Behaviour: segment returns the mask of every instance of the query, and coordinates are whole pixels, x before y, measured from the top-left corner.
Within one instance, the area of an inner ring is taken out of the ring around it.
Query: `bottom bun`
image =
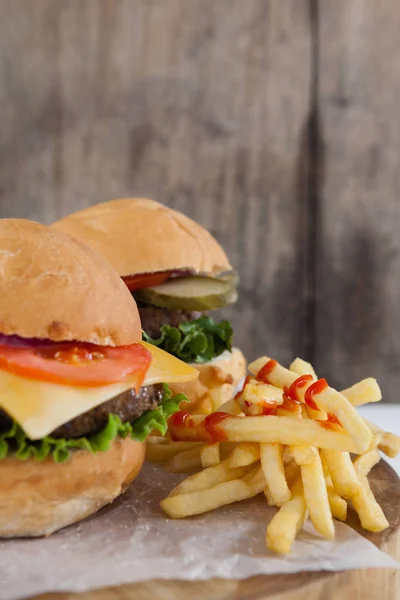
[[[50,458],[41,463],[34,460],[20,461],[11,456],[0,461],[0,537],[34,537],[48,535],[60,529],[87,517],[112,501],[124,491],[128,485],[138,474],[144,461],[145,445],[127,438],[123,440],[119,438],[115,440],[108,451],[94,454],[84,450],[75,451],[65,463],[57,464]]]
[[[242,352],[239,348],[234,347],[231,352],[226,351],[208,363],[198,364],[192,364],[200,373],[198,379],[188,382],[180,384],[168,383],[169,387],[174,394],[182,392],[189,398],[190,403],[183,403],[181,406],[182,410],[186,410],[198,414],[208,414],[213,411],[213,399],[212,395],[214,395],[214,401],[219,405],[232,397],[235,388],[239,382],[246,374],[246,360]]]

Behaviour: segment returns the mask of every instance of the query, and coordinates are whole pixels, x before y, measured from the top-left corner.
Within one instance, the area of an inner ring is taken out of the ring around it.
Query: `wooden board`
[[[77,594],[48,594],[36,597],[35,600],[184,600],[188,598],[192,600],[259,600],[267,598],[271,600],[313,600],[321,599],[326,600],[366,600],[397,600],[400,589],[400,571],[392,569],[372,569],[341,573],[303,573],[291,575],[260,576],[241,581],[235,580],[214,580],[202,582],[155,581],[123,586]],[[373,470],[370,475],[371,486],[378,501],[382,506],[391,525],[390,529],[377,535],[361,531],[355,514],[351,515],[349,521],[374,544],[400,560],[400,481],[394,470],[382,460]]]

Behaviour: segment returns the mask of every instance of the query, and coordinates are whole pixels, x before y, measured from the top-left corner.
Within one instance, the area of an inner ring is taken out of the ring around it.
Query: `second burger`
[[[238,279],[223,249],[209,232],[187,216],[149,199],[129,198],[116,200],[93,206],[74,213],[55,223],[51,227],[67,233],[90,246],[102,255],[122,277],[138,304],[145,340],[190,364],[194,364],[200,372],[199,380],[170,386],[173,392],[185,392],[192,404],[191,411],[207,413],[231,397],[235,386],[245,374],[246,362],[241,350],[232,346],[232,328],[228,321],[215,322],[209,314],[212,310],[222,308],[236,301]]]

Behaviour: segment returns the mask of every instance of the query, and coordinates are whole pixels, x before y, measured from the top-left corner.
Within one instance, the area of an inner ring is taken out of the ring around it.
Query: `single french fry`
[[[318,452],[315,447],[304,444],[300,445],[292,445],[289,447],[292,455],[297,465],[308,464],[312,463],[315,457]]]
[[[300,469],[298,465],[292,460],[292,461],[285,464],[284,466],[285,470],[285,474],[286,480],[289,486],[290,487],[291,487],[293,483],[300,475]]]
[[[320,456],[326,485],[328,494],[329,503],[333,517],[341,521],[345,521],[347,516],[347,502],[336,493],[334,489],[331,477],[329,471],[328,467],[321,451]]]
[[[357,457],[354,461],[354,467],[356,472],[359,477],[366,477],[370,471],[380,460],[380,455],[377,449],[375,448],[364,454]]]
[[[313,399],[320,410],[333,413],[351,436],[357,448],[357,453],[362,453],[368,450],[372,442],[372,434],[369,428],[353,406],[344,396],[332,388],[328,386],[324,389],[315,395]],[[268,374],[268,382],[277,387],[281,387],[290,386],[297,378],[296,374],[283,367],[276,362]],[[264,357],[249,365],[249,371],[256,374],[270,359],[268,357]],[[297,388],[297,394],[300,401],[305,402],[305,396],[308,388],[316,382],[310,382],[303,387]]]
[[[253,497],[259,494],[265,486],[265,480],[261,468],[251,480],[247,482],[240,479],[230,480],[216,485],[210,488],[183,494],[169,496],[160,502],[161,507],[171,518],[182,518],[210,511],[228,504]]]
[[[173,473],[182,473],[194,471],[198,470],[202,467],[200,453],[200,447],[195,447],[195,448],[183,451],[171,457],[164,465],[166,470]]]
[[[380,450],[386,454],[389,458],[395,458],[399,454],[400,450],[400,437],[390,432],[386,432],[376,425],[370,422],[371,421],[366,421],[372,432],[378,435],[378,446]]]
[[[268,376],[268,383],[274,386],[282,389],[286,386],[290,386],[298,377],[298,375],[290,371],[275,361],[274,360],[275,365],[271,370]],[[257,376],[259,372],[271,359],[265,356],[254,361],[248,365],[248,369],[251,374]]]
[[[209,395],[211,403],[212,412],[218,411],[219,410],[221,405],[225,402],[225,398],[224,391],[221,385],[215,387],[210,389]]]
[[[219,442],[211,444],[206,444],[200,448],[200,456],[202,467],[205,468],[216,465],[220,462],[220,446]]]
[[[341,452],[334,450],[326,450],[327,449],[320,451],[328,468],[334,488],[338,495],[344,498],[350,498],[360,489],[360,482],[353,464],[349,453],[345,452]]]
[[[242,442],[244,443],[239,443],[233,451],[229,458],[229,464],[230,468],[233,468],[243,466],[247,466],[254,463],[260,459],[260,444],[254,443]]]
[[[342,391],[341,394],[347,398],[352,405],[356,407],[368,403],[379,402],[382,398],[382,393],[376,379],[372,378],[367,378]]]
[[[257,494],[263,491],[266,485],[265,475],[261,466],[258,466],[258,468],[254,467],[250,467],[250,472],[242,478],[246,483],[252,491],[253,490]]]
[[[331,429],[327,430],[316,421],[309,420],[298,420],[290,417],[268,416],[249,416],[243,417],[227,416],[222,420],[218,422],[217,428],[218,434],[224,436],[227,441],[242,442],[277,443],[288,445],[308,444],[322,448],[334,449],[356,453],[357,449],[354,442],[344,428]],[[170,423],[170,431],[174,438],[183,441],[202,441],[209,442],[209,434],[202,424],[204,419],[203,415],[189,415],[183,424]]]
[[[289,407],[291,408],[286,408],[285,405],[281,405],[277,407],[276,414],[278,416],[284,416],[294,418],[302,418],[302,405],[293,403],[293,405]]]
[[[260,452],[261,464],[266,482],[268,491],[269,499],[272,503],[272,505],[280,506],[285,502],[290,499],[290,491],[286,481],[282,452],[282,446],[278,444],[260,444]]]
[[[304,491],[304,495],[309,513],[314,526],[326,539],[334,539],[335,535],[334,527],[323,470],[319,453],[314,459],[314,461],[310,464],[301,465],[301,473]]]
[[[265,482],[265,479],[260,465],[260,461],[258,461],[252,465],[249,465],[245,470],[245,474],[240,478],[247,483],[254,480],[256,477],[256,479],[260,477],[262,478],[263,482]]]
[[[300,358],[296,358],[289,367],[289,370],[296,373],[301,376],[301,375],[310,374],[315,381],[317,379],[317,375],[313,367],[309,362],[305,361]],[[309,418],[313,419],[322,420],[327,420],[327,413],[324,411],[316,410],[312,408],[308,407],[307,411]]]
[[[298,357],[289,365],[289,370],[300,375],[311,374],[314,380],[317,380],[317,375],[311,363],[308,362]]]
[[[249,382],[244,388],[243,393],[244,400],[253,404],[258,404],[263,405],[267,402],[282,404],[283,402],[283,398],[282,389],[276,387],[268,384],[258,383],[253,383]]]
[[[172,442],[169,440],[165,440],[165,442],[157,442],[151,441],[150,443],[147,439],[146,448],[146,459],[151,462],[164,463],[177,454],[187,450],[191,450],[195,448],[200,448],[204,444],[201,442]]]
[[[327,412],[322,410],[317,410],[313,408],[307,407],[307,414],[310,419],[319,420],[319,421],[323,421],[327,420],[328,416]]]
[[[293,543],[298,533],[303,527],[307,512],[306,502],[304,498],[300,476],[291,487],[291,499],[284,503],[268,524],[266,532],[266,541],[268,549],[281,554],[286,554],[290,552]]]
[[[328,496],[329,504],[333,517],[341,521],[346,521],[347,515],[347,502],[341,497],[333,490],[328,489]]]
[[[197,491],[211,488],[223,482],[242,478],[247,472],[244,467],[238,467],[231,469],[229,465],[229,459],[227,459],[214,466],[206,468],[188,477],[178,484],[169,495],[180,495]]]
[[[352,502],[355,509],[359,516],[362,527],[368,531],[379,532],[390,526],[380,506],[377,502],[369,485],[369,483],[366,477],[361,477],[361,486],[359,490],[352,498]]]
[[[220,412],[224,412],[233,415],[237,415],[235,416],[242,414],[242,412],[241,408],[239,404],[235,398],[231,398],[233,399],[228,400],[221,405],[218,410]]]

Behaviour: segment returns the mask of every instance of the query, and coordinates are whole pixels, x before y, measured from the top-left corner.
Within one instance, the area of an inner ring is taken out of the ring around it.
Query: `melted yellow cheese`
[[[49,434],[59,426],[133,387],[132,382],[128,379],[121,383],[93,388],[74,387],[24,378],[0,369],[0,407],[15,420],[32,440],[39,439]],[[152,363],[147,372],[143,385],[150,385],[163,382],[185,382],[194,379],[199,375],[197,370],[160,349],[143,342],[143,344],[152,354]]]

